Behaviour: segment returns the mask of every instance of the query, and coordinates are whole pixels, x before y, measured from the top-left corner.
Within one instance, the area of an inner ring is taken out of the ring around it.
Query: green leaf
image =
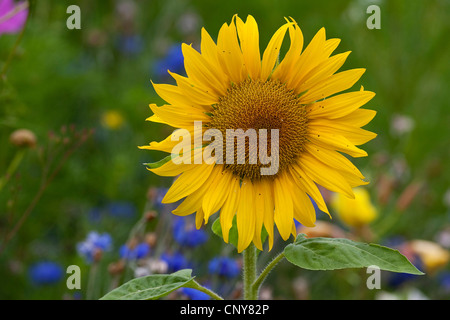
[[[393,249],[375,244],[369,244],[357,242],[348,239],[330,238],[306,238],[304,234],[299,234],[295,242],[285,247],[284,252],[286,259],[295,265],[305,269],[314,270],[331,270],[349,268],[362,268],[374,265],[383,270],[394,272],[407,273],[420,275],[424,274],[410,263],[409,260],[398,251]]]
[[[151,275],[133,279],[119,287],[111,291],[101,298],[100,300],[152,300],[160,298],[186,285],[194,279],[191,275],[192,271],[191,269],[184,269],[168,275],[164,274]]]
[[[230,243],[237,248],[238,244],[238,232],[236,220],[236,216],[234,216],[232,223],[232,227],[230,228],[229,235],[229,243]],[[222,238],[223,238],[223,233],[221,228],[220,219],[221,218],[217,218],[214,222],[212,226],[212,231],[218,236]],[[268,234],[265,228],[263,226],[261,233],[261,240],[263,245],[268,235]]]
[[[233,219],[232,226],[229,232],[229,242],[237,248],[238,242],[238,233],[236,221],[236,217],[235,215]],[[221,228],[220,219],[221,218],[217,218],[214,222],[212,226],[212,230],[215,234],[223,239],[223,233]]]
[[[170,155],[156,162],[150,163],[145,163],[143,164],[151,169],[155,169],[160,167],[171,160],[171,155]]]

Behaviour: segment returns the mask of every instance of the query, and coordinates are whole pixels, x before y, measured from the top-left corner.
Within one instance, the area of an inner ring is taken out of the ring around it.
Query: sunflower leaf
[[[407,273],[418,275],[423,275],[409,260],[398,251],[393,249],[375,244],[369,244],[357,242],[348,239],[332,238],[324,238],[320,237],[314,238],[308,238],[303,234],[299,234],[295,242],[285,247],[284,254],[287,260],[297,266],[305,269],[314,270],[332,270],[348,268],[362,268],[372,266],[376,266],[383,270],[394,272]]]
[[[154,300],[162,297],[184,286],[188,286],[190,282],[195,278],[191,276],[192,270],[190,269],[184,269],[171,274],[156,274],[133,279],[106,294],[99,300]]]
[[[155,169],[160,167],[171,160],[171,155],[170,155],[156,162],[150,163],[144,163],[144,165],[151,169]]]
[[[234,216],[232,223],[232,227],[230,228],[229,235],[229,241],[227,241],[237,248],[238,244],[238,233],[236,220],[236,216]],[[213,233],[223,239],[223,235],[220,222],[220,218],[217,218],[214,222],[211,228],[212,228]],[[268,235],[268,234],[265,228],[263,227],[261,231],[261,240],[263,245]]]
[[[233,219],[232,226],[229,232],[229,243],[230,243],[237,248],[238,242],[238,233],[236,221],[236,217],[235,215]],[[221,218],[217,218],[214,222],[212,226],[212,230],[214,234],[215,234],[223,239],[223,233],[221,228],[220,219]]]

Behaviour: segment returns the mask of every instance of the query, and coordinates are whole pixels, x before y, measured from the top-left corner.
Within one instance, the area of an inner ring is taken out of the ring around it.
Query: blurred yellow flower
[[[123,124],[124,123],[124,119],[121,113],[115,110],[108,110],[103,113],[101,118],[101,122],[103,126],[112,130],[116,130],[120,128]]]
[[[360,227],[368,224],[372,222],[377,217],[378,213],[376,207],[372,204],[370,200],[370,196],[367,190],[363,188],[355,188],[353,191],[355,196],[355,200],[338,193],[334,194],[331,200],[331,205],[338,215],[342,221],[342,222],[351,227]]]
[[[438,244],[431,241],[421,240],[413,240],[409,244],[414,253],[418,255],[424,264],[425,272],[433,272],[442,267],[446,265],[450,260],[450,252],[442,247]]]

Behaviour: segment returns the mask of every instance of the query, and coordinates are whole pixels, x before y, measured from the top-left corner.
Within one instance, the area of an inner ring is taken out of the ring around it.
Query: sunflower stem
[[[258,291],[253,285],[256,279],[256,266],[257,256],[256,247],[251,243],[243,252],[243,272],[244,294],[244,300],[256,300],[258,299],[257,295]]]

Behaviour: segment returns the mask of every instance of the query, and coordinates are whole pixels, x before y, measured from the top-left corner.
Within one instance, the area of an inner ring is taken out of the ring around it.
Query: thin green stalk
[[[257,294],[257,290],[255,290],[253,284],[256,278],[256,262],[257,258],[256,247],[251,243],[243,252],[243,267],[244,299],[247,300],[258,300]]]
[[[4,176],[0,178],[0,191],[3,187],[7,182],[14,174],[16,170],[21,162],[26,151],[25,149],[21,149],[16,152],[16,154],[10,164]]]
[[[28,16],[23,27],[12,49],[9,54],[5,63],[2,68],[1,72],[0,73],[0,79],[4,77],[11,62],[16,52],[16,50],[20,43],[23,37],[26,27],[29,18]],[[24,2],[20,7],[18,11],[25,9],[29,6],[28,2]]]
[[[202,286],[197,282],[194,280],[192,280],[186,287],[192,288],[200,291],[208,295],[212,298],[216,300],[224,300],[223,298],[216,293]]]
[[[95,294],[94,294],[96,282],[97,279],[96,279],[98,267],[98,262],[94,261],[90,268],[88,279],[87,289],[86,294],[86,298],[87,300],[91,300],[94,299]]]
[[[266,267],[254,282],[253,285],[253,290],[257,292],[255,293],[258,294],[260,286],[266,278],[270,272],[284,257],[284,252],[282,252],[274,258]]]

